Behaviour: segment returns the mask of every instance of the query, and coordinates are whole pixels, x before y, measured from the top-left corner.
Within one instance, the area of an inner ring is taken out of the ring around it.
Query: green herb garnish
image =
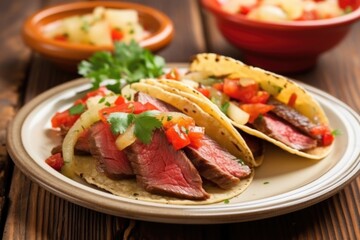
[[[70,115],[75,115],[83,113],[85,110],[85,105],[83,104],[78,104],[73,106],[69,109],[69,110]]]
[[[341,131],[339,129],[335,129],[331,131],[331,133],[333,136],[337,136],[341,135]]]
[[[220,108],[223,113],[226,114],[230,105],[230,102],[226,102],[222,104]]]
[[[106,51],[97,52],[90,57],[89,60],[83,60],[78,67],[78,73],[87,78],[91,79],[93,87],[93,89],[97,89],[104,80],[112,80],[112,84],[107,84],[106,87],[116,93],[120,93],[120,88],[127,83],[131,83],[136,82],[143,78],[155,78],[163,74],[163,69],[165,65],[165,61],[162,57],[154,55],[148,50],[143,48],[137,43],[133,40],[128,44],[121,42],[115,42],[113,53]]]
[[[111,129],[113,133],[118,134],[123,134],[130,125],[134,123],[134,135],[141,141],[146,144],[150,143],[152,138],[152,134],[154,130],[161,127],[163,123],[156,118],[155,113],[157,111],[147,111],[140,114],[126,113],[119,112],[115,113],[111,113],[108,118],[108,121],[111,125]]]
[[[230,200],[229,199],[225,199],[224,202],[224,204],[229,204],[230,202]]]

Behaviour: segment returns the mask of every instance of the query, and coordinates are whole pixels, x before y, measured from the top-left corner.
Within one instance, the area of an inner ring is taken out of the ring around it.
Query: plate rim
[[[142,204],[140,215],[138,205],[131,202],[120,201],[114,198],[106,198],[106,206],[99,204],[94,204],[98,201],[87,201],[93,196],[89,192],[83,189],[78,189],[75,195],[73,189],[74,186],[66,182],[62,182],[61,187],[56,185],[57,177],[41,168],[36,164],[30,164],[34,161],[25,149],[21,137],[21,129],[27,117],[38,104],[43,100],[57,93],[86,84],[90,84],[90,80],[83,78],[78,78],[68,82],[58,85],[38,95],[23,106],[18,112],[8,127],[7,136],[7,149],[15,164],[21,171],[25,175],[45,189],[60,197],[81,206],[101,212],[121,217],[158,222],[199,224],[239,222],[255,220],[273,217],[305,208],[317,203],[328,198],[336,193],[360,174],[360,150],[355,157],[353,157],[355,165],[347,171],[350,173],[343,177],[338,185],[328,189],[319,189],[311,196],[307,196],[306,200],[296,204],[292,201],[283,203],[275,207],[264,206],[260,209],[245,211],[227,212],[234,206],[226,205],[215,208],[217,209],[227,210],[222,214],[217,211],[211,210],[211,205],[200,205],[204,210],[199,210],[199,206],[179,206],[173,207],[171,213],[170,212],[165,216],[157,211],[165,206],[158,206]],[[325,92],[319,89],[301,82],[296,81],[307,90],[324,98],[329,99],[353,116],[355,120],[360,123],[360,118],[358,114],[345,103]],[[39,176],[46,174],[46,178],[52,181],[44,183]],[[32,161],[24,161],[20,160],[25,156]],[[21,126],[19,129],[13,126]]]

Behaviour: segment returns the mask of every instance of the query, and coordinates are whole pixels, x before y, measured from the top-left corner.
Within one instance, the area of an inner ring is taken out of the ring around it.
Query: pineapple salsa
[[[350,12],[357,6],[350,1],[346,0],[218,0],[221,5],[222,9],[230,13],[243,15],[250,19],[264,21],[290,21],[313,20],[331,18],[340,16]]]
[[[85,44],[97,46],[109,46],[113,45],[114,41],[122,41],[128,43],[132,40],[139,41],[146,37],[147,34],[140,23],[137,11],[129,9],[115,9],[100,7],[96,7],[93,12],[88,14],[71,16],[54,22],[47,25],[43,28],[43,33],[46,37],[61,41],[72,43]]]

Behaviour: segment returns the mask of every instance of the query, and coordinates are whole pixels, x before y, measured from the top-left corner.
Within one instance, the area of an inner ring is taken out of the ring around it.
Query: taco
[[[251,152],[236,130],[223,127],[223,123],[202,110],[198,105],[179,95],[171,94],[156,86],[145,86],[146,90],[132,93],[132,100],[128,100],[121,96],[101,92],[94,94],[90,94],[77,101],[71,109],[55,114],[52,120],[53,127],[60,128],[64,134],[62,146],[53,150],[51,159],[58,155],[63,158],[64,164],[60,169],[62,173],[70,177],[80,177],[90,184],[119,196],[140,200],[163,203],[180,204],[207,204],[224,201],[237,196],[249,186],[254,176],[254,170],[243,162],[243,160],[252,161]],[[83,106],[81,111],[75,114],[76,118],[68,117],[70,122],[64,121],[64,116],[70,111],[80,110],[79,105]],[[184,114],[170,104],[175,102],[181,104],[181,110],[190,114]],[[152,97],[146,93],[156,90],[158,98]],[[144,84],[140,83],[136,86],[140,89]],[[235,150],[237,155],[230,153]],[[244,155],[244,159],[238,157]]]
[[[329,122],[323,110],[316,100],[303,88],[295,82],[287,78],[255,67],[249,66],[231,58],[214,54],[197,54],[190,65],[189,70],[180,81],[161,79],[159,83],[167,86],[168,90],[175,87],[180,95],[190,98],[207,112],[211,111],[215,104],[224,111],[234,126],[242,131],[270,142],[291,153],[304,157],[314,159],[321,159],[328,155],[333,144],[334,136],[330,129]]]

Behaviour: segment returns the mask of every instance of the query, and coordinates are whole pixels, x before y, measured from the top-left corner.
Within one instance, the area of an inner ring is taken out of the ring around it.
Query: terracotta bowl
[[[97,6],[102,6],[107,8],[126,9],[134,9],[138,12],[140,22],[150,35],[140,42],[141,46],[154,52],[166,46],[172,40],[174,31],[173,24],[171,20],[163,13],[153,8],[138,4],[125,2],[95,1],[89,2],[79,2],[57,5],[46,8],[39,11],[30,16],[25,22],[23,26],[22,33],[24,42],[32,49],[64,69],[75,70],[78,64],[81,60],[89,58],[94,52],[106,50],[112,51],[114,47],[104,47],[81,44],[68,43],[48,38],[43,35],[41,30],[46,25],[57,20],[74,15],[79,15],[89,13]]]
[[[272,71],[282,73],[291,73],[303,71],[314,66],[319,55],[337,45],[345,36],[348,32],[352,24],[360,18],[360,0],[349,0],[350,4],[355,7],[351,13],[338,17],[321,20],[301,21],[292,21],[280,23],[274,23],[251,20],[241,15],[230,14],[222,10],[218,0],[201,0],[202,5],[213,14],[216,20],[217,26],[225,38],[232,44],[240,49],[244,55],[244,61],[251,65],[257,66]]]

